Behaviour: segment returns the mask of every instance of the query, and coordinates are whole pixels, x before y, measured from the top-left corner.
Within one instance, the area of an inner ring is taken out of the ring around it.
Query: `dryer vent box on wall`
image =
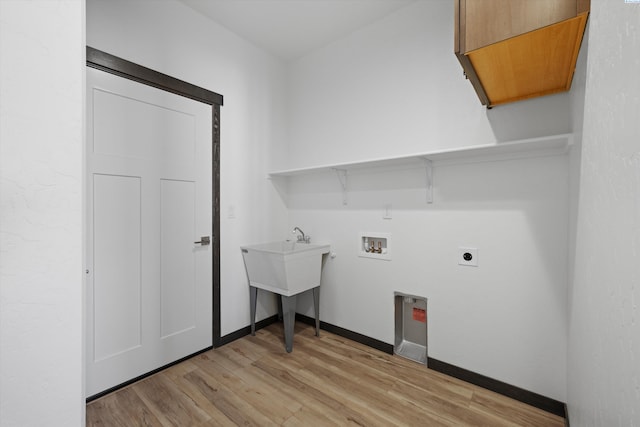
[[[410,359],[423,364],[427,366],[427,298],[421,297],[394,292],[395,318],[395,329],[394,354]]]

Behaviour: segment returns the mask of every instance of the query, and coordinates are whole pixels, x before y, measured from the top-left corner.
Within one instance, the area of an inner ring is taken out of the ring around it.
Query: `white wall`
[[[640,275],[640,131],[640,82],[638,75],[640,64],[640,5],[622,2],[594,1],[590,17],[589,48],[584,119],[576,261],[571,301],[568,371],[568,401],[571,424],[581,426],[640,425],[640,338],[640,310],[638,306]]]
[[[87,4],[87,45],[224,95],[224,105],[221,109],[221,296],[222,336],[249,324],[249,299],[247,281],[239,245],[277,239],[285,235],[286,211],[275,191],[266,179],[267,171],[281,158],[284,146],[285,72],[281,62],[181,3],[169,0],[155,1],[89,0]],[[275,309],[274,298],[269,295],[260,295],[257,319],[273,314]],[[234,218],[229,218],[232,210]]]
[[[82,225],[82,154],[84,101],[84,0],[5,1],[0,2],[0,350],[0,426],[71,426],[84,424],[83,346]]]
[[[389,155],[423,152],[431,150],[497,142],[571,132],[570,97],[564,94],[521,102],[488,110],[481,105],[470,83],[464,79],[462,69],[453,53],[453,2],[446,0],[418,1],[382,20],[301,59],[290,66],[289,91],[290,96],[289,135],[290,168]]]
[[[568,251],[569,255],[568,260],[568,305],[567,310],[570,314],[572,303],[571,296],[573,292],[575,265],[576,246],[580,184],[580,173],[584,117],[585,97],[586,75],[588,53],[588,49],[583,48],[580,52],[577,62],[576,70],[573,81],[573,88],[571,91],[571,101],[573,140],[574,145],[569,155],[569,183],[570,187],[569,194],[569,218],[568,222],[569,244]],[[589,29],[589,21],[588,19],[583,41],[583,45],[588,45]]]
[[[337,178],[330,174],[313,175],[275,184],[289,208],[289,227],[299,226],[318,240],[329,241],[338,256],[325,267],[322,291],[321,320],[393,344],[393,291],[401,291],[429,298],[429,356],[562,401],[566,399],[567,286],[569,199],[568,155],[549,157],[467,164],[435,165],[434,205],[426,205],[423,169],[359,171],[350,174],[349,206],[343,207]],[[386,18],[293,63],[290,68],[289,162],[286,166],[292,168],[493,143],[572,131],[571,97],[566,93],[489,109],[482,107],[453,53],[453,4],[449,1],[416,2]],[[388,262],[356,257],[357,235],[361,230],[393,233],[394,259]],[[461,246],[479,247],[479,268],[457,266],[457,248]],[[298,310],[311,315],[311,299],[302,297]],[[382,220],[383,206],[393,204],[393,220]]]

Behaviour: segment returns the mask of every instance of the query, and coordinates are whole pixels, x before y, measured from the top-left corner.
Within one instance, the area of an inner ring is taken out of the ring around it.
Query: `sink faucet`
[[[297,236],[297,241],[299,242],[310,243],[310,236],[306,236],[304,232],[298,227],[295,227],[292,233],[300,232],[298,233],[302,234]]]

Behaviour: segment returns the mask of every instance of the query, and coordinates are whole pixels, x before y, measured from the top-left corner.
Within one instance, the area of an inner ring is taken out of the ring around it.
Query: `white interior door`
[[[87,67],[87,203],[87,299],[86,303],[87,335],[86,363],[87,397],[96,394],[212,345],[212,246],[195,243],[212,232],[212,106]]]

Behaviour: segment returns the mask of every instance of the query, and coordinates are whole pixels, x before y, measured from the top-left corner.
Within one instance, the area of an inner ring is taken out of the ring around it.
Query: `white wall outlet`
[[[458,249],[458,264],[466,266],[478,266],[478,248],[460,247]]]

